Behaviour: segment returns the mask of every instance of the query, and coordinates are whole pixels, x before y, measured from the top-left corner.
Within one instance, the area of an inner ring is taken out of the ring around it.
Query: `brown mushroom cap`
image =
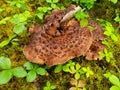
[[[86,55],[86,58],[91,60],[92,59],[100,59],[97,53],[99,51],[103,51],[103,47],[104,48],[101,43],[101,40],[104,39],[102,28],[95,22],[91,20],[89,20],[89,25],[93,26],[95,29],[96,30],[92,31],[87,27],[84,27],[84,28],[80,26],[79,21],[75,20],[77,19],[72,19],[64,23],[60,24],[60,21],[66,13],[70,12],[69,11],[74,9],[74,6],[62,11],[59,10],[53,11],[51,15],[47,15],[45,19],[46,19],[47,22],[45,24],[36,26],[29,29],[30,33],[31,34],[29,43],[24,47],[23,52],[27,59],[32,62],[41,64],[45,64],[44,63],[50,66],[67,62],[68,60],[78,56],[85,55]],[[94,48],[96,49],[94,51],[93,48]],[[94,47],[98,47],[96,48]],[[99,35],[96,35],[97,34]]]

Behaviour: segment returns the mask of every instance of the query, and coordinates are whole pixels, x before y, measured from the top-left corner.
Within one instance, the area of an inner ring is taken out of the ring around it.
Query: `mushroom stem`
[[[62,23],[72,18],[76,12],[77,12],[82,8],[79,6],[78,5],[75,9],[67,13],[60,22],[61,23]]]

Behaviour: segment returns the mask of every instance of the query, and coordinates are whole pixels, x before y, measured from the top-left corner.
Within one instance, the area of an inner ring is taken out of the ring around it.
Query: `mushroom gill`
[[[65,15],[72,10],[74,10],[75,6],[73,5],[64,10],[54,10],[51,15],[46,15],[45,19],[46,21],[46,23],[45,24],[32,27],[29,31],[31,35],[30,36],[30,40],[28,44],[24,47],[23,52],[27,59],[32,62],[41,64],[45,64],[44,63],[50,66],[52,66],[58,64],[62,64],[66,62],[70,59],[83,55],[85,55],[87,60],[100,59],[101,59],[98,54],[98,52],[103,52],[104,47],[101,43],[101,40],[105,38],[103,34],[103,30],[102,30],[101,26],[94,21],[90,20],[88,20],[90,25],[96,29],[93,31],[89,30],[91,29],[87,27],[81,27],[79,21],[75,19],[74,18],[62,23],[60,23],[60,22]]]

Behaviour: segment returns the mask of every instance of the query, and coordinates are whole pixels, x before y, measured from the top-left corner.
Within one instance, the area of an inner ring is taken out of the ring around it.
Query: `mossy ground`
[[[107,63],[104,59],[100,61],[89,61],[82,59],[85,57],[79,57],[72,60],[76,62],[77,62],[82,66],[88,67],[86,66],[88,66],[93,70],[94,74],[95,75],[88,77],[87,79],[85,75],[81,75],[81,79],[85,81],[86,82],[86,86],[85,86],[87,90],[109,90],[111,83],[102,75],[107,72],[111,72],[115,75],[120,79],[120,41],[119,41],[115,43],[110,40],[109,39],[110,44],[110,48],[108,48],[114,55],[115,60],[111,61],[113,62]],[[34,83],[29,83],[24,79],[12,78],[9,83],[0,86],[0,90],[38,90],[36,89],[41,90],[44,85],[45,87],[46,81],[50,81],[53,84],[57,86],[57,89],[55,90],[67,90],[71,87],[70,83],[70,79],[73,78],[73,75],[68,73],[62,72],[55,74],[54,71],[55,66],[54,66],[48,70],[48,75],[44,76],[39,76]],[[112,4],[114,3],[107,1],[109,0],[97,0],[94,5],[92,9],[88,10],[89,14],[93,19],[96,18],[101,18],[105,20],[110,21],[116,29],[116,33],[118,33],[118,37],[120,37],[120,33],[119,29],[116,28],[119,27],[119,24],[114,21],[115,15],[116,17],[115,10],[118,9],[119,11],[120,7],[120,1],[118,0],[118,3],[116,4]],[[21,66],[26,62],[25,56],[23,54],[22,49],[27,42],[28,40],[28,36],[26,31],[26,34],[21,36],[17,36],[18,42],[17,40],[18,45],[14,45],[11,43],[10,43],[2,48],[0,48],[0,56],[6,56],[10,58],[12,63],[12,67]],[[2,19],[6,17],[12,16],[19,13],[24,12],[24,10],[17,8],[19,7],[11,6],[8,4],[3,0],[0,1],[0,6],[4,8],[4,10],[0,15],[0,19]],[[9,22],[5,23],[7,24],[1,25],[0,26],[0,42],[8,38],[8,36],[12,35],[13,33],[12,28],[13,30],[14,25]],[[46,5],[45,0],[28,0],[26,10],[28,10],[33,14],[37,11],[37,7]],[[33,24],[40,23],[41,21],[36,17],[32,18],[30,18],[28,23],[26,27],[28,27],[27,28]],[[61,0],[61,1],[60,5],[64,5],[65,7],[72,3],[70,0]],[[14,7],[14,11],[13,9]]]

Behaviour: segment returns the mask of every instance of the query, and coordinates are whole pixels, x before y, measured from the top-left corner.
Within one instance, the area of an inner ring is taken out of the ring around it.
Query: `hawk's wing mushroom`
[[[72,10],[76,10],[73,7],[75,6],[71,6],[71,7],[67,9],[62,11],[60,10],[53,11],[51,15],[46,16],[46,21],[48,21],[44,24],[39,26],[36,26],[30,29],[30,34],[31,34],[29,43],[24,47],[23,52],[27,59],[32,62],[41,64],[45,64],[44,63],[50,66],[52,66],[58,64],[62,64],[66,62],[70,59],[83,55],[87,55],[86,56],[89,60],[91,56],[88,55],[91,54],[95,54],[90,50],[96,45],[101,45],[101,41],[99,44],[98,41],[102,40],[101,39],[100,37],[97,41],[98,42],[94,42],[94,40],[96,40],[96,38],[95,34],[87,27],[81,27],[79,23],[80,22],[75,19],[68,20],[71,18],[67,18],[66,21],[63,17],[66,13]],[[63,18],[64,20],[64,23],[60,24],[62,23],[60,22]],[[96,52],[100,50],[96,50]],[[97,26],[92,26],[95,27]],[[93,25],[92,23],[91,25]],[[101,30],[100,28],[99,30]],[[92,43],[93,42],[95,43]],[[96,43],[98,44],[95,44]]]

